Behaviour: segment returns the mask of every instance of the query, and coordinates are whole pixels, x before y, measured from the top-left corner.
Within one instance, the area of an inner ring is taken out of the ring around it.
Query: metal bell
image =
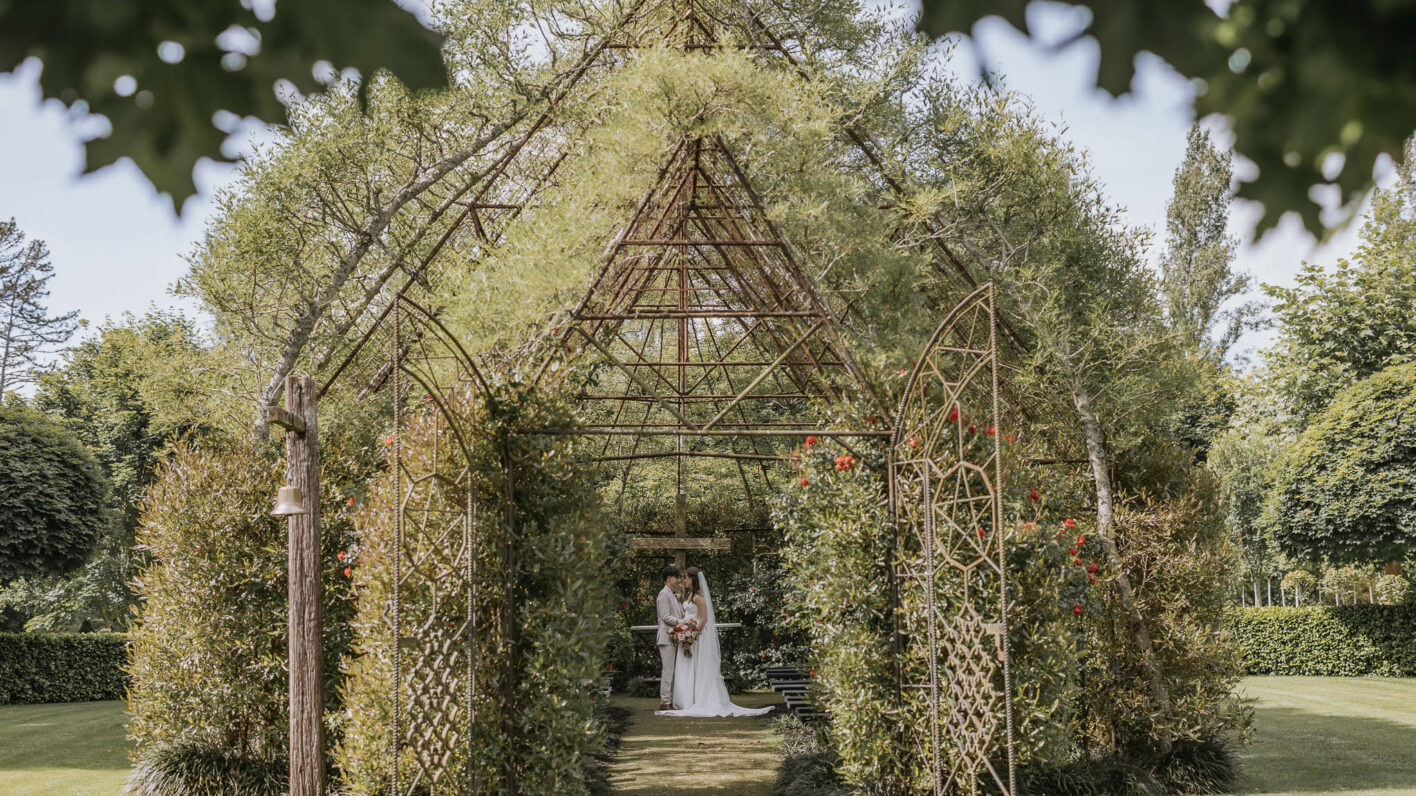
[[[307,511],[303,504],[302,496],[299,488],[292,486],[282,486],[279,490],[274,510],[271,512],[272,516],[282,516],[305,515]]]

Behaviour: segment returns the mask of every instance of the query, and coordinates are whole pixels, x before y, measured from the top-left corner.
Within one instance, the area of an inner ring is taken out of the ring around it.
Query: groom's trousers
[[[673,684],[676,661],[676,652],[674,644],[661,644],[657,646],[661,654],[662,666],[660,693],[660,703],[672,705],[673,695]]]

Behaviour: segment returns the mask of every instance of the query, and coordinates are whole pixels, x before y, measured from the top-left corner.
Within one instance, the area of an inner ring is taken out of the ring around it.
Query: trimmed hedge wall
[[[124,670],[127,663],[127,634],[105,633],[0,633],[0,704],[53,703],[124,699],[129,677]]]
[[[1367,675],[1416,676],[1416,605],[1375,605],[1243,608],[1232,611],[1233,637],[1241,653],[1246,675],[1362,676]]]

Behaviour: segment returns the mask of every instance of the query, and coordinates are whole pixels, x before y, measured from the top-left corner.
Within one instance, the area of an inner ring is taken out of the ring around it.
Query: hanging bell
[[[272,516],[282,516],[305,515],[307,511],[303,504],[302,496],[299,488],[292,486],[282,486],[279,490],[274,510],[271,512]]]

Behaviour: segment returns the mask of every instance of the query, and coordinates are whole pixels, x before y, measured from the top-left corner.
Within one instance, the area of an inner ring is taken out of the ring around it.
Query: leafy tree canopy
[[[107,117],[112,131],[86,142],[88,172],[129,155],[159,190],[170,193],[176,206],[196,191],[191,172],[198,159],[232,160],[220,148],[236,119],[249,116],[271,123],[283,122],[285,113],[274,86],[281,81],[304,93],[320,92],[337,69],[354,68],[367,77],[386,67],[412,88],[440,88],[448,82],[439,51],[441,36],[426,29],[415,16],[389,0],[302,0],[295,2],[216,0],[83,0],[62,2],[0,1],[0,72],[12,71],[31,56],[43,62],[40,84],[44,95]]]
[[[107,500],[108,486],[92,456],[66,430],[33,411],[19,406],[0,407],[0,583],[23,577],[62,574],[81,565],[108,524]]]
[[[1416,175],[1412,174],[1413,159],[1409,155],[1397,184],[1376,194],[1370,217],[1363,229],[1363,243],[1352,261],[1341,261],[1333,274],[1325,273],[1315,265],[1304,266],[1293,288],[1266,287],[1268,294],[1278,300],[1273,310],[1281,329],[1274,349],[1265,353],[1278,394],[1299,423],[1322,409],[1337,391],[1386,367],[1416,359],[1416,282]]]
[[[1053,48],[1062,49],[1088,34],[1100,44],[1101,57],[1096,84],[1115,95],[1129,90],[1137,54],[1147,51],[1159,56],[1200,87],[1195,104],[1197,115],[1222,114],[1229,118],[1236,136],[1236,149],[1259,167],[1257,179],[1242,184],[1238,196],[1264,204],[1259,232],[1272,228],[1286,211],[1298,212],[1309,230],[1321,235],[1320,206],[1308,198],[1312,185],[1335,185],[1345,203],[1345,217],[1349,219],[1373,184],[1373,167],[1379,154],[1397,155],[1416,124],[1416,50],[1409,46],[1409,33],[1416,28],[1416,5],[1408,2],[1316,0],[1236,0],[1232,3],[1158,2],[1151,0],[1076,0],[1092,13]],[[1030,0],[924,0],[920,28],[935,36],[969,30],[980,17],[996,15],[1025,31]],[[1328,155],[1342,156],[1334,175]]]
[[[1264,520],[1279,546],[1296,557],[1363,564],[1400,559],[1416,548],[1416,414],[1416,362],[1387,369],[1342,391],[1279,461]]]

